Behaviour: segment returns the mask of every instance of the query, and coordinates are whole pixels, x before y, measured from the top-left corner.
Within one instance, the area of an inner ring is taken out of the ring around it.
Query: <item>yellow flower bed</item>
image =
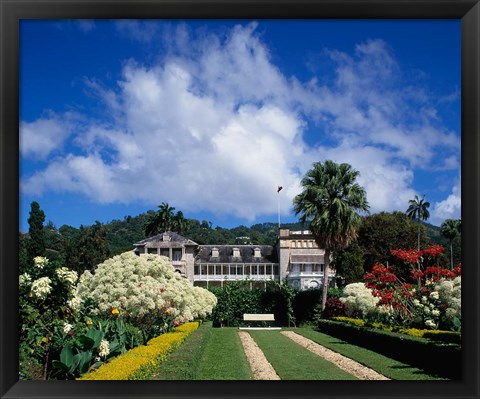
[[[166,359],[169,353],[179,346],[185,339],[189,335],[199,327],[200,322],[190,322],[176,328],[171,332],[162,335],[152,339],[145,345],[138,346],[115,358],[90,373],[84,375],[76,380],[137,380],[147,378],[160,362]]]
[[[333,317],[332,319],[336,321],[346,322],[351,324],[363,327],[365,325],[365,321],[364,320],[346,317]]]
[[[449,337],[453,340],[457,336],[459,336],[459,333],[450,331],[437,330],[433,330],[410,328],[405,328],[396,326],[392,326],[381,323],[376,322],[368,323],[361,319],[358,319],[346,317],[333,317],[332,319],[336,321],[346,322],[347,323],[362,327],[364,326],[379,329],[386,331],[396,332],[406,334],[414,337],[425,338],[435,338],[435,336]]]

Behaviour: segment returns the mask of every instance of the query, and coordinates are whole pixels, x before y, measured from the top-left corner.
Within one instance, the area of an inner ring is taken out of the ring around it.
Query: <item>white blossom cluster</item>
[[[55,270],[55,272],[60,282],[71,285],[71,286],[75,284],[78,278],[78,273],[65,267],[60,267]]]
[[[439,300],[445,307],[446,305],[445,315],[448,319],[452,319],[455,317],[461,319],[461,276],[457,276],[452,280],[442,280],[439,284],[435,286],[435,291],[438,295]]]
[[[44,268],[49,262],[48,258],[39,256],[38,256],[34,258],[34,264],[38,269],[43,270]]]
[[[73,329],[73,325],[68,323],[64,323],[63,330],[65,334],[67,334]]]
[[[153,318],[157,315],[172,315],[175,321],[181,323],[204,317],[211,312],[217,301],[216,297],[211,293],[203,288],[195,287],[186,279],[176,272],[167,257],[149,254],[136,255],[132,252],[126,252],[109,259],[97,266],[94,274],[87,271],[81,275],[77,286],[77,296],[83,300],[91,298],[97,305],[96,315],[110,315],[113,309],[122,309],[130,320],[142,321]]]
[[[52,280],[48,277],[41,277],[33,282],[31,288],[30,295],[36,299],[39,300],[44,300],[52,290],[51,281]]]
[[[76,292],[75,292],[73,297],[69,300],[67,302],[67,307],[73,311],[75,312],[79,311],[82,303],[82,299],[80,298]]]
[[[26,287],[30,285],[32,281],[31,277],[28,273],[24,273],[20,275],[19,276],[19,286],[22,287]]]
[[[343,296],[339,299],[345,304],[345,310],[348,317],[356,314],[363,318],[376,311],[377,305],[380,299],[379,297],[375,297],[370,289],[366,287],[364,283],[360,282],[346,285],[343,292]]]
[[[424,295],[420,300],[416,298],[412,300],[413,310],[417,323],[424,323],[425,327],[431,329],[435,329],[438,327],[439,319],[441,313],[438,307],[439,303],[438,298],[438,292],[432,291],[428,297]]]
[[[106,340],[101,340],[101,341],[98,348],[98,353],[100,357],[105,357],[110,353],[109,342]]]

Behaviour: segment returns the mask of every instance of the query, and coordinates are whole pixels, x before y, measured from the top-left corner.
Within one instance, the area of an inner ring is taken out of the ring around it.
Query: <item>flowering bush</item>
[[[421,251],[415,249],[405,250],[400,249],[391,251],[392,255],[403,261],[409,273],[400,274],[406,276],[405,280],[399,278],[395,273],[393,268],[378,264],[374,265],[371,271],[364,275],[366,287],[372,290],[374,296],[380,298],[375,312],[371,312],[366,316],[369,321],[382,321],[390,324],[430,329],[444,328],[458,330],[460,329],[461,302],[460,298],[461,282],[461,264],[451,270],[432,264],[443,250],[441,245],[433,245]]]
[[[121,317],[146,331],[149,336],[154,336],[166,331],[172,327],[210,314],[216,303],[216,297],[208,291],[199,287],[194,287],[187,279],[176,273],[168,258],[162,256],[147,254],[138,256],[131,252],[126,252],[107,260],[96,267],[94,275],[88,271],[82,274],[78,283],[76,295],[84,303],[89,302],[93,303],[92,314],[103,317]]]
[[[57,355],[63,346],[54,338],[60,334],[65,335],[64,331],[70,324],[65,321],[68,314],[68,303],[73,297],[73,290],[77,277],[76,273],[44,257],[35,257],[33,266],[28,272],[19,275],[20,344],[19,352],[20,358],[20,378],[33,379],[44,379],[49,377],[51,370],[51,359]]]
[[[451,329],[460,330],[461,310],[461,277],[457,276],[452,280],[444,280],[435,286],[435,290],[432,294],[437,292],[439,301],[444,311],[444,315],[442,319],[443,323],[450,326]]]
[[[380,299],[372,294],[372,290],[366,287],[364,283],[360,282],[361,283],[355,283],[349,284],[344,288],[343,295],[340,299],[345,304],[345,312],[347,316],[360,317],[367,317],[376,310],[376,306]]]
[[[329,297],[331,298],[327,299],[323,313],[323,318],[325,318],[329,319],[335,317],[343,316],[345,313],[345,304],[337,297]]]

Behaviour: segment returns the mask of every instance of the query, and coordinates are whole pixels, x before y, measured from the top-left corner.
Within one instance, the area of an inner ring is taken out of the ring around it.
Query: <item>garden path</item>
[[[280,378],[275,371],[275,370],[266,358],[264,354],[253,339],[248,332],[243,331],[239,331],[239,335],[248,361],[249,363],[255,380],[280,380]]]
[[[362,380],[390,380],[390,379],[363,365],[338,353],[337,353],[318,344],[309,339],[302,336],[292,331],[282,331],[281,333],[307,349],[316,355],[320,356],[336,365],[339,368],[349,373]]]

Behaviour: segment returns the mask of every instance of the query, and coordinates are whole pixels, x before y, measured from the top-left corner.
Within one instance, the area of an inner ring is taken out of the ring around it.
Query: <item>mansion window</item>
[[[172,254],[173,261],[180,261],[182,257],[182,249],[173,249]]]
[[[157,254],[157,248],[147,248],[147,253],[150,254]]]
[[[214,258],[218,258],[219,256],[219,252],[218,248],[214,248],[213,247],[211,256]]]
[[[255,248],[254,251],[254,257],[256,258],[260,258],[261,256],[261,252],[260,248]]]
[[[160,251],[160,255],[164,256],[169,257],[169,249],[167,248],[162,248]]]
[[[238,258],[240,257],[240,252],[238,248],[233,248],[233,257]]]

